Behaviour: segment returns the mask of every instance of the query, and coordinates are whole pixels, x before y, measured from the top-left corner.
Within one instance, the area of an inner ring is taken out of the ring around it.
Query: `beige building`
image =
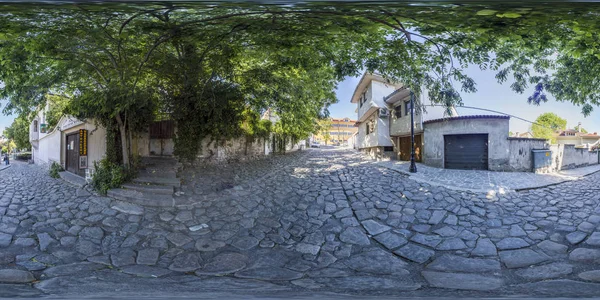
[[[589,145],[592,145],[600,141],[600,136],[597,132],[589,133],[584,133],[574,129],[568,129],[558,133],[558,135],[556,138],[557,144],[561,145],[574,145],[579,148],[579,147],[584,148],[589,148]]]
[[[331,117],[329,131],[327,129],[328,137],[323,130],[314,135],[314,140],[324,144],[345,144],[354,134],[358,132],[358,127],[355,127],[356,121],[349,118],[337,119]]]

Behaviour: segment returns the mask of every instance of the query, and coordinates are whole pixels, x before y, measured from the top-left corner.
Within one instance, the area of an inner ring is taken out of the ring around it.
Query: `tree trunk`
[[[127,144],[127,132],[126,127],[121,118],[119,114],[117,114],[116,118],[118,125],[120,134],[121,142],[121,148],[123,160],[123,166],[128,169],[130,165],[129,160],[129,156]]]

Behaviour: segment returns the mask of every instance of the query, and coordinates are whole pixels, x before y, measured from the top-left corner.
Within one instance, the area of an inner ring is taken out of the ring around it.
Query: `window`
[[[34,126],[33,130],[34,132],[38,132],[38,121],[36,120],[34,120],[33,125]]]
[[[384,152],[392,152],[394,151],[393,146],[384,146]]]
[[[401,118],[402,114],[402,105],[399,105],[395,107],[395,114],[396,118]]]
[[[410,101],[406,101],[408,102],[405,102],[405,115],[408,115],[410,110]]]

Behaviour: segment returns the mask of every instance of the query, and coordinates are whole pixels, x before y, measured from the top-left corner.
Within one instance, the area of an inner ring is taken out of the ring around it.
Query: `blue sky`
[[[581,113],[581,108],[568,102],[557,102],[550,94],[548,102],[538,105],[531,105],[527,103],[527,97],[532,94],[533,88],[532,86],[523,94],[514,93],[510,88],[510,81],[503,84],[497,83],[494,71],[483,71],[474,65],[466,70],[467,74],[473,78],[477,84],[478,91],[474,93],[461,93],[464,105],[494,110],[498,111],[533,121],[541,114],[547,112],[552,112],[567,120],[567,126],[571,128],[581,122],[583,128],[590,132],[600,132],[600,107],[594,107],[594,111],[589,117],[584,117]],[[348,77],[339,84],[336,92],[339,102],[329,108],[331,117],[338,118],[348,117],[353,119],[357,119],[356,105],[349,102],[360,77]],[[511,117],[510,130],[514,132],[523,132],[528,131],[531,124]],[[457,108],[459,115],[472,114],[492,114],[488,112]]]

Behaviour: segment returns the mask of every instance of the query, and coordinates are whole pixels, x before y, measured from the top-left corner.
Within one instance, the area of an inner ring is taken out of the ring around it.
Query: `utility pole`
[[[415,162],[415,151],[414,130],[414,94],[412,90],[410,92],[410,105],[411,119],[410,117],[411,125],[411,152],[410,165],[409,172],[413,173],[417,173],[417,168]]]

